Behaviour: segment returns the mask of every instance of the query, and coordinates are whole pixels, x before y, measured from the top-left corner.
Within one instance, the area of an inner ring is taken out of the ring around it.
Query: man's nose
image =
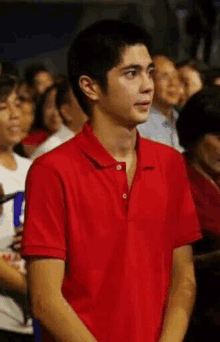
[[[142,92],[145,92],[150,93],[154,91],[154,83],[153,79],[151,75],[148,74],[150,73],[144,73],[142,78],[142,82],[141,86]]]

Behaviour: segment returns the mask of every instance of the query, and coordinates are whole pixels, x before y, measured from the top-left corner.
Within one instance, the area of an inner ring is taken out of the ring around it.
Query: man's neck
[[[74,120],[70,121],[67,125],[68,128],[75,134],[76,134],[80,131],[81,131],[83,125],[88,119],[88,118],[85,114],[79,113],[76,112],[75,117],[74,115]]]
[[[160,103],[153,103],[152,105],[165,116],[171,120],[172,113],[173,109],[172,106],[165,105]]]
[[[137,133],[136,128],[128,128],[118,124],[108,117],[103,115],[97,116],[94,115],[91,120],[91,124],[93,132],[101,143],[107,150],[111,154],[113,158],[120,162],[125,162],[132,157],[135,153]]]

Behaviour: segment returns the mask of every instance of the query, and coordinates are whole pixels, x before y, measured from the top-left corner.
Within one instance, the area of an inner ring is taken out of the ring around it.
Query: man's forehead
[[[152,60],[149,54],[147,47],[143,44],[135,44],[137,45],[126,46],[122,52],[121,55],[121,62],[119,63],[120,67],[124,65],[131,64],[141,64],[146,63],[148,64],[152,62]]]

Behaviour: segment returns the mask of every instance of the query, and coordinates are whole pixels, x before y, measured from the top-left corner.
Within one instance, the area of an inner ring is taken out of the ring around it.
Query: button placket
[[[122,165],[120,164],[119,163],[116,167],[117,170],[121,170],[122,169]]]

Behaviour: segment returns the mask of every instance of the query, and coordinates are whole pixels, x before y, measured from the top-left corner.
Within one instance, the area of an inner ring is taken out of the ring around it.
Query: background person
[[[185,89],[185,103],[180,104],[183,106],[187,101],[190,97],[198,91],[202,89],[205,83],[206,74],[209,70],[207,65],[204,62],[196,60],[187,60],[177,64],[176,66],[178,70],[180,78]]]
[[[66,80],[59,83],[57,90],[56,98],[55,102],[60,115],[63,121],[63,123],[60,127],[58,131],[57,131],[46,139],[43,143],[39,145],[31,155],[31,159],[34,159],[44,153],[49,151],[75,136],[81,130],[84,123],[88,118],[84,113],[81,108],[73,93],[72,89],[69,82]]]
[[[24,260],[21,259],[20,255],[12,250],[10,246],[14,243],[15,227],[15,216],[19,213],[14,209],[22,211],[22,201],[18,202],[19,198],[17,198],[16,202],[11,200],[3,204],[3,212],[0,218],[0,319],[0,341],[7,342],[13,341],[18,342],[31,342],[33,335],[32,321],[28,319],[27,304],[27,290]],[[30,165],[28,160],[17,155],[13,152],[13,148],[22,138],[20,101],[16,92],[16,82],[13,78],[1,77],[0,80],[0,165],[1,183],[5,194],[8,194],[19,191],[21,195],[24,190],[24,186],[26,175]]]
[[[220,320],[219,316],[220,308],[219,294],[220,278],[220,274],[219,270],[220,264],[220,109],[220,88],[216,87],[205,88],[191,97],[183,109],[177,122],[177,127],[179,134],[181,144],[185,150],[185,157],[192,193],[194,199],[203,236],[203,239],[197,242],[193,246],[196,268],[198,293],[196,305],[193,317],[186,341],[208,340],[215,341],[220,332]]]
[[[42,143],[51,135],[58,131],[61,127],[62,123],[62,119],[59,114],[58,110],[55,103],[56,95],[59,83],[55,83],[50,87],[39,97],[35,107],[34,120],[31,130],[27,136],[22,140],[23,147],[29,158],[36,148]]]
[[[148,51],[150,44],[149,35],[142,29],[132,24],[109,20],[97,23],[81,32],[71,45],[68,56],[68,68],[71,85],[78,102],[91,119],[74,138],[35,160],[28,175],[26,197],[27,201],[22,253],[28,261],[28,274],[31,305],[33,314],[41,323],[42,341],[70,341],[129,342],[182,341],[193,305],[195,286],[191,248],[188,244],[199,237],[196,217],[181,156],[175,149],[139,136],[135,126],[147,120],[154,89],[153,77],[154,65]],[[85,55],[85,46],[89,52]]]
[[[176,67],[172,60],[167,57],[163,55],[153,55],[153,61],[155,65],[154,81],[155,85],[155,89],[153,103],[150,112],[149,119],[144,123],[138,126],[138,129],[143,136],[148,137],[155,139],[159,141],[165,142],[170,144],[181,151],[182,150],[179,144],[178,137],[175,126],[178,114],[174,107],[178,105],[181,94],[180,91],[180,85],[179,76]]]
[[[26,68],[24,74],[24,78],[32,93],[32,97],[36,99],[39,95],[43,94],[46,90],[48,88],[54,83],[54,78],[51,72],[42,64],[34,64],[27,67]]]
[[[18,84],[17,91],[19,97],[22,114],[21,119],[21,123],[23,135],[22,139],[26,138],[30,131],[34,121],[35,103],[32,97],[29,89],[25,81],[21,80]],[[22,140],[21,142],[20,140],[19,144],[15,145],[14,150],[20,156],[28,158],[29,157],[25,150]]]

